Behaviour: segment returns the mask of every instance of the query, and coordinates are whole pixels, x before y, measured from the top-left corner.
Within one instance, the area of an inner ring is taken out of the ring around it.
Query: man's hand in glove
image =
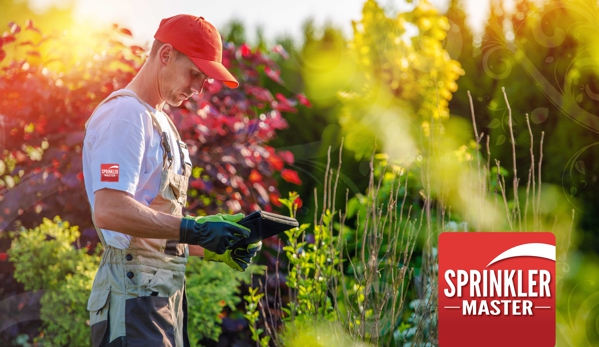
[[[250,230],[236,223],[244,217],[242,213],[234,215],[218,214],[217,215],[197,217],[184,217],[181,222],[180,227],[180,242],[203,247],[207,251],[219,254],[223,254],[234,244],[240,240],[246,238],[250,235]]]
[[[239,271],[245,271],[252,259],[257,253],[261,249],[262,243],[261,241],[245,246],[228,250],[223,254],[216,254],[208,250],[204,250],[204,259],[208,261],[223,262],[227,264],[230,267]]]

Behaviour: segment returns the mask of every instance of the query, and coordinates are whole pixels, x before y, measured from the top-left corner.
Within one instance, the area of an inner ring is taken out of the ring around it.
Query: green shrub
[[[77,249],[73,246],[80,234],[77,226],[71,226],[66,222],[55,216],[54,221],[44,219],[41,225],[33,229],[17,231],[8,254],[15,267],[14,279],[24,284],[25,290],[46,290],[41,299],[42,338],[38,339],[42,346],[74,346],[81,347],[90,346],[89,314],[86,308],[94,277],[98,267],[100,258],[97,254],[89,255],[86,248]],[[239,287],[242,281],[249,282],[250,272],[238,272],[223,264],[207,262],[192,256],[187,267],[187,292],[189,307],[189,336],[193,344],[204,338],[217,339],[221,332],[221,313],[226,306],[235,311],[235,305],[240,302]],[[252,271],[257,272],[261,268],[252,266]]]
[[[15,267],[14,278],[24,284],[25,290],[46,290],[40,300],[42,305],[40,316],[43,323],[42,329],[43,335],[39,342],[49,346],[90,346],[88,314],[86,307],[94,276],[99,263],[99,255],[89,255],[86,248],[76,249],[73,245],[80,235],[77,226],[70,226],[68,222],[62,221],[59,217],[55,217],[53,222],[45,218],[41,225],[33,229],[17,231],[8,254]]]
[[[195,257],[191,257],[187,266],[186,275],[186,291],[188,302],[188,332],[192,347],[205,337],[217,341],[221,332],[222,312],[227,307],[234,311],[241,301],[239,288],[242,282],[250,283],[251,273],[260,273],[261,267],[251,265],[246,272],[239,272],[230,268],[225,264],[221,263],[207,262]]]
[[[286,326],[280,337],[282,346],[291,347],[314,346],[315,347],[368,347],[373,345],[357,340],[350,335],[341,322],[332,322],[317,318],[306,320],[298,319],[293,323],[289,322]]]

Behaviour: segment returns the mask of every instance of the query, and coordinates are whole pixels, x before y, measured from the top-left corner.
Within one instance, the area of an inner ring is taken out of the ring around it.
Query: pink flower
[[[273,49],[273,52],[280,54],[286,61],[289,57],[289,55],[283,47],[279,44],[280,45],[276,45]]]
[[[312,107],[312,105],[305,95],[301,94],[298,94],[297,96],[299,103],[307,107]]]
[[[280,151],[277,153],[286,163],[291,164],[295,163],[294,162],[294,156],[292,152],[288,151]]]
[[[297,113],[297,109],[295,109],[293,104],[284,95],[280,93],[276,93],[276,98],[279,102],[273,102],[273,107],[277,110],[282,112],[286,112]]]
[[[269,77],[276,82],[280,84],[283,84],[283,82],[280,77],[280,71],[271,69],[267,66],[264,70],[267,76]]]

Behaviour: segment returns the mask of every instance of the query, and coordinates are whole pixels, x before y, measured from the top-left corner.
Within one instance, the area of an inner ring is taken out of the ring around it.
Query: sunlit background
[[[20,121],[0,142],[12,138],[12,151],[36,164],[42,158],[50,169],[65,164],[64,156],[55,161],[50,156],[64,150],[55,138],[37,143],[30,139],[47,125],[35,123],[40,118],[70,125],[74,136],[63,144],[73,163],[80,163],[76,147],[83,128],[75,123],[87,118],[93,108],[110,91],[127,83],[144,60],[141,47],[148,48],[160,20],[183,12],[204,17],[222,32],[233,61],[247,65],[233,67],[243,86],[235,91],[241,100],[268,94],[277,106],[288,105],[278,116],[290,125],[278,127],[274,137],[264,136],[261,143],[280,154],[275,172],[258,172],[237,162],[237,178],[244,168],[255,189],[237,201],[229,188],[216,200],[200,194],[207,190],[198,171],[190,201],[203,208],[215,201],[237,202],[235,212],[247,212],[238,206],[246,197],[267,196],[260,203],[277,205],[278,194],[296,190],[304,201],[296,217],[309,224],[318,209],[314,191],[322,192],[329,147],[334,158],[344,149],[338,206],[344,205],[346,187],[352,218],[368,204],[371,156],[389,171],[379,168],[375,175],[384,178],[383,195],[392,190],[396,174],[411,181],[404,190],[417,218],[431,200],[435,205],[419,237],[414,258],[416,272],[427,272],[425,252],[440,231],[554,231],[558,241],[558,346],[563,347],[596,346],[599,342],[596,316],[599,312],[599,236],[598,136],[599,84],[599,13],[596,0],[545,1],[537,0],[430,0],[437,12],[424,1],[394,0],[215,1],[113,0],[0,0],[0,31],[7,44],[0,43],[1,67],[16,61],[9,75],[14,88],[0,77],[0,103],[10,98],[17,107],[0,109],[0,121],[12,117]],[[24,182],[30,169],[4,170],[15,162],[13,154],[6,151],[0,165],[0,228],[21,219],[28,229],[39,224],[42,214],[59,215],[83,228],[83,240],[96,240],[88,215],[71,206],[55,186],[45,185],[45,195],[36,200]],[[70,185],[70,194],[82,196],[77,167],[64,165],[64,186]],[[1,266],[12,289],[0,293],[0,324],[2,320],[2,298],[22,291]],[[227,114],[200,119],[221,132],[221,119],[239,116]],[[239,118],[265,121],[266,115],[247,107]],[[187,103],[184,108],[169,110],[174,119],[199,120],[181,115],[194,107]],[[49,112],[34,98],[48,95],[58,105]],[[0,261],[7,261],[8,238],[0,239]],[[404,335],[411,323],[407,312],[396,332]],[[212,163],[197,156],[199,170]],[[270,67],[251,65],[263,59],[270,61]],[[259,185],[265,179],[277,180],[269,187]],[[206,94],[218,95],[218,83]],[[0,337],[13,338],[8,328]],[[258,72],[259,82],[247,77]],[[513,110],[513,130],[508,115]],[[221,149],[221,142],[207,143]],[[82,302],[88,293],[79,292]],[[37,330],[24,337],[35,337]],[[15,35],[19,41],[7,42]]]
[[[238,19],[246,25],[249,39],[255,39],[256,29],[262,28],[267,39],[273,40],[286,34],[299,39],[302,24],[311,17],[319,26],[328,22],[343,29],[346,34],[351,34],[351,20],[359,19],[363,4],[362,0],[315,0],[293,1],[257,0],[249,2],[244,0],[207,1],[181,0],[166,1],[158,0],[29,0],[32,10],[42,13],[52,7],[63,8],[72,8],[77,24],[84,26],[91,25],[100,26],[112,23],[118,23],[131,29],[136,39],[142,43],[150,41],[160,20],[176,14],[185,13],[203,16],[219,29],[232,19]],[[465,0],[464,3],[469,23],[475,31],[480,33],[488,16],[489,0]],[[403,10],[410,7],[405,1],[387,0],[380,3],[390,9]],[[431,0],[442,11],[447,8],[449,0]],[[513,7],[513,0],[504,1],[507,10]]]

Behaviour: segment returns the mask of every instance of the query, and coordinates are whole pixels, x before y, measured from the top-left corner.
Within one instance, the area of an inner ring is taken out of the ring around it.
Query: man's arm
[[[106,188],[95,192],[94,220],[97,227],[104,229],[113,230],[137,237],[180,240],[180,231],[181,217],[179,217],[156,211],[136,201],[127,192]],[[204,257],[204,248],[200,246],[189,244],[189,255]]]
[[[192,256],[204,257],[205,256],[204,252],[204,248],[200,247],[202,246],[192,245],[188,245],[189,247],[189,255]]]
[[[136,237],[179,240],[180,236],[179,230],[182,218],[168,214],[156,211],[136,201],[127,192],[111,189],[101,189],[95,192],[94,213],[94,221],[98,228],[112,230],[127,234]]]

